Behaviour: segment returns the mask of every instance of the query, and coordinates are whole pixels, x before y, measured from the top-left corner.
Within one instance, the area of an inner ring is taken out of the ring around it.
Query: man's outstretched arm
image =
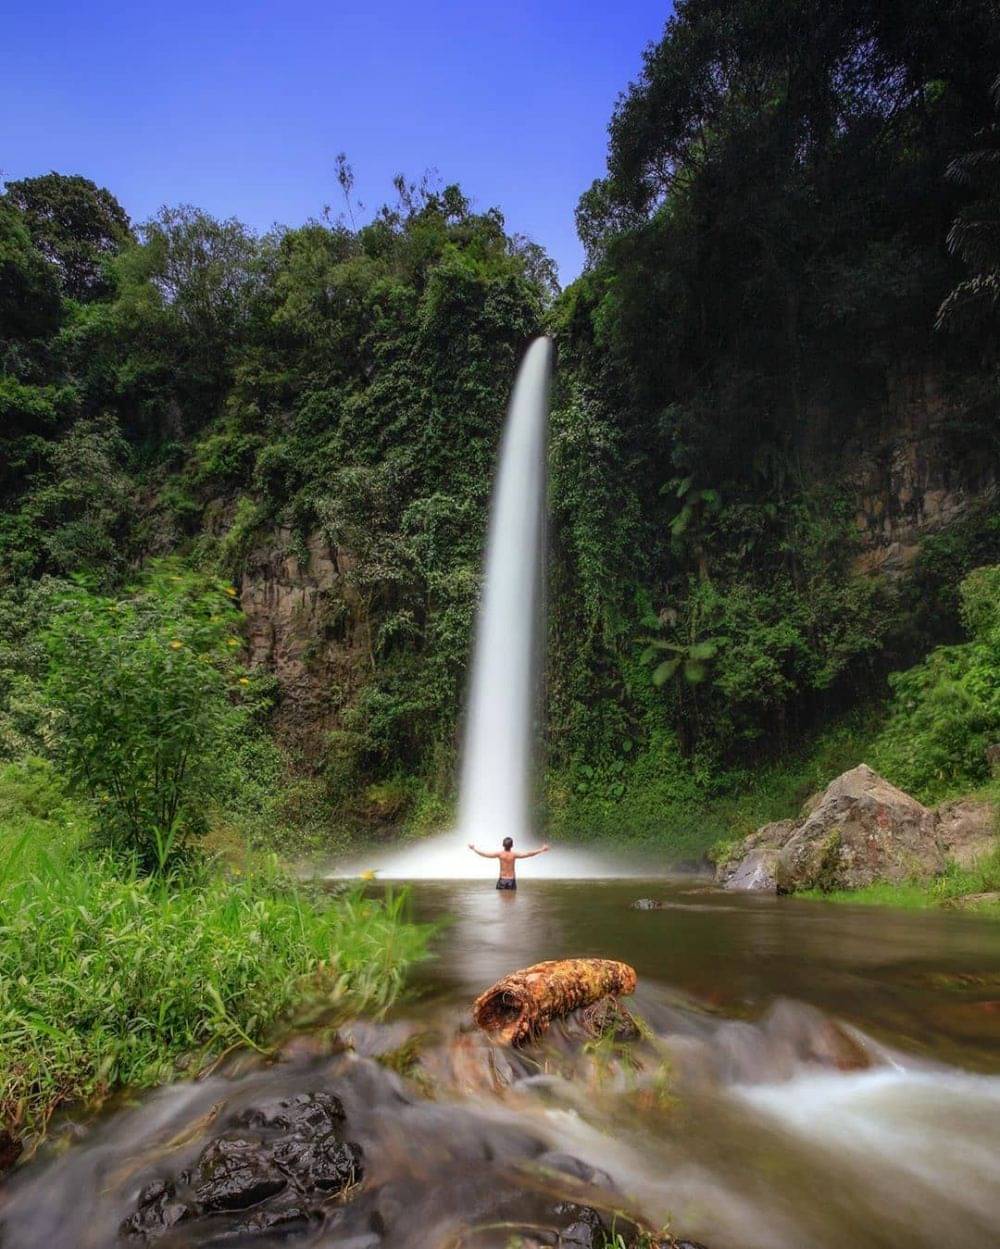
[[[550,848],[548,844],[544,844],[541,848],[528,852],[520,852],[515,854],[515,858],[520,859],[524,859],[537,856],[548,851]]]
[[[499,858],[499,852],[488,852],[480,850],[472,843],[468,843],[468,848],[481,857],[492,859]]]

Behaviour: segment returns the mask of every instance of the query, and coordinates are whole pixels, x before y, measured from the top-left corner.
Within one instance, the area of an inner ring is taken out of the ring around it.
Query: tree
[[[104,273],[104,262],[134,240],[129,218],[117,200],[108,190],[81,176],[52,173],[7,183],[3,199],[20,212],[37,249],[59,272],[64,293],[69,298],[85,302],[105,297],[111,289]]]
[[[34,245],[23,217],[9,204],[0,199],[0,352],[6,353],[12,340],[27,340],[40,338],[54,331],[58,323],[60,312],[58,273]],[[5,364],[0,355],[0,369]]]
[[[957,215],[948,236],[948,248],[963,260],[971,271],[971,275],[956,285],[938,310],[938,327],[957,328],[978,322],[995,325],[1000,311],[1000,76],[993,85],[994,102],[998,111],[998,119],[980,133],[981,147],[955,159],[949,167],[948,176],[953,182],[973,190],[977,198]]]
[[[238,685],[233,656],[240,644],[236,631],[240,619],[231,602],[233,590],[165,562],[155,565],[140,584],[120,597],[99,596],[82,580],[58,601],[45,638],[50,663],[45,693],[58,712],[59,752],[71,782],[93,802],[100,840],[116,851],[132,856],[144,870],[163,870],[189,841],[206,829],[205,805],[220,792],[220,749],[238,728],[242,712],[230,699]]]

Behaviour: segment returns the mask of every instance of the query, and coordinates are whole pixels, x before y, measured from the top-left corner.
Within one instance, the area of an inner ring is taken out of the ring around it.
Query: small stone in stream
[[[640,898],[630,904],[631,909],[642,910],[655,910],[664,909],[666,905],[663,901],[646,898]]]
[[[174,1183],[156,1180],[140,1192],[137,1211],[123,1222],[121,1229],[122,1234],[131,1238],[147,1240],[155,1239],[191,1217],[192,1211],[186,1204],[178,1200]]]
[[[559,1232],[558,1249],[603,1249],[607,1244],[607,1231],[604,1221],[599,1213],[590,1207],[567,1202],[560,1202],[555,1207],[554,1213],[558,1219],[568,1220]]]

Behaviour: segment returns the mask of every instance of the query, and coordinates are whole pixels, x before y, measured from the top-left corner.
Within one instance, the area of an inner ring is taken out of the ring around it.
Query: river
[[[538,1183],[524,1178],[539,1159],[570,1156],[596,1186],[616,1193],[615,1203],[712,1249],[981,1249],[1000,1243],[1000,924],[944,912],[906,912],[720,893],[698,880],[531,881],[528,866],[518,893],[497,893],[488,881],[419,882],[412,888],[415,915],[440,924],[434,958],[416,971],[413,994],[382,1024],[357,1023],[290,1042],[277,1064],[244,1057],[202,1082],[172,1086],[77,1130],[10,1181],[0,1207],[4,1249],[96,1249],[121,1243],[118,1229],[151,1177],[176,1176],[228,1116],[273,1097],[329,1089],[342,1101],[351,1136],[365,1152],[366,1178],[356,1193],[295,1227],[296,1243],[354,1249],[507,1246],[517,1223],[538,1224]],[[496,1053],[467,1023],[473,997],[504,973],[537,960],[594,954],[628,961],[640,976],[631,1008],[651,1030],[635,1053],[580,1044],[558,1027],[533,1056]],[[178,1226],[156,1242],[166,1245],[285,1244],[284,1233],[236,1230],[216,1216]],[[639,897],[659,902],[659,909],[633,909]]]

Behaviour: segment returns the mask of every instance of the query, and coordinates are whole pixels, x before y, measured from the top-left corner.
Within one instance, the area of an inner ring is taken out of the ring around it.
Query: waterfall
[[[459,803],[459,825],[462,836],[493,847],[508,835],[520,842],[529,829],[537,699],[537,670],[542,622],[542,590],[544,585],[546,464],[549,394],[553,349],[550,338],[539,338],[530,346],[521,365],[510,400],[491,506],[483,591],[477,621],[463,755]]]
[[[510,398],[491,504],[483,588],[477,619],[462,757],[458,828],[341,868],[335,875],[354,876],[366,870],[376,871],[383,880],[462,879],[496,875],[496,866],[474,856],[465,847],[470,840],[495,850],[506,835],[514,838],[517,849],[525,848],[533,830],[531,817],[539,664],[543,631],[548,406],[553,354],[551,339],[536,338],[524,357]],[[558,847],[549,855],[531,860],[530,877],[569,879],[651,874],[577,849]]]

